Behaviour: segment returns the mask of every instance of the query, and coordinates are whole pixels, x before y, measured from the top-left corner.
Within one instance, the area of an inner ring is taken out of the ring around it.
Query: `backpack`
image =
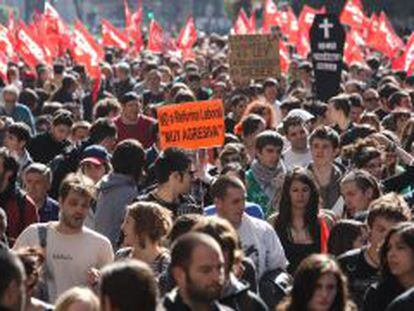
[[[47,302],[49,302],[48,286],[48,281],[51,277],[51,273],[48,267],[47,262],[47,244],[48,224],[46,223],[42,223],[37,226],[38,234],[39,244],[44,254],[45,258],[45,260],[43,264],[43,278],[41,278],[37,286],[37,291],[36,296],[41,300]]]

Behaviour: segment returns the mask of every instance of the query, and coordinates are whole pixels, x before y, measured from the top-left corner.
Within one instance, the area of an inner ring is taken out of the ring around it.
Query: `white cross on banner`
[[[319,29],[323,29],[324,33],[324,39],[329,39],[330,35],[330,29],[334,27],[334,25],[333,24],[328,22],[328,19],[325,18],[322,24],[319,25]]]

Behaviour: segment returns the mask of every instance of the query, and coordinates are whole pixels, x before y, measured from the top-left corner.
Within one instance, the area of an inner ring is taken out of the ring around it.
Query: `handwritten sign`
[[[237,83],[248,83],[250,79],[264,79],[270,77],[276,78],[280,76],[279,45],[277,36],[273,35],[262,35],[237,35],[229,37],[230,49],[229,53],[230,73],[233,81]]]
[[[162,150],[169,147],[178,147],[188,149],[194,149],[214,147],[223,145],[225,132],[224,119],[224,110],[222,100],[213,100],[211,101],[203,101],[178,104],[164,106],[157,109],[157,115],[159,123],[160,141]]]

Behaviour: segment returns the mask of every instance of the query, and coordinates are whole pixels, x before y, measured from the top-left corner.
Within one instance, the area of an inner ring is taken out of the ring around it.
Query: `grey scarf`
[[[258,183],[263,191],[269,199],[269,201],[273,201],[275,199],[275,195],[280,192],[283,184],[285,173],[286,175],[286,169],[281,159],[276,167],[268,167],[261,164],[255,159],[251,165],[252,172],[255,179]]]

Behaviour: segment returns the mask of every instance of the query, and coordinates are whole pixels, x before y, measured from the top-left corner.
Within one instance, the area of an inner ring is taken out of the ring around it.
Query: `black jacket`
[[[42,133],[37,135],[30,140],[27,146],[27,149],[33,160],[33,161],[42,163],[47,165],[51,161],[58,155],[64,151],[64,149],[70,145],[70,142],[66,140],[62,142],[56,141],[49,132],[45,132],[47,133]]]
[[[396,298],[388,307],[385,311],[410,311],[414,309],[414,288],[411,288],[411,289],[405,292],[401,295]]]
[[[385,311],[386,309],[391,303],[397,297],[404,292],[404,288],[396,281],[388,281],[384,282],[380,282],[373,285],[367,290],[364,301],[363,310],[366,311]]]
[[[219,302],[226,306],[230,307],[238,311],[267,311],[268,309],[264,302],[253,292],[250,290],[250,286],[240,281],[232,274],[230,274],[228,283],[225,288],[222,296],[219,300]]]
[[[198,311],[196,310],[192,310],[189,306],[184,303],[180,295],[179,295],[177,290],[176,289],[165,296],[163,303],[163,307],[164,307],[166,311]],[[210,311],[230,311],[234,309],[222,305],[216,301],[215,301],[211,303]]]

